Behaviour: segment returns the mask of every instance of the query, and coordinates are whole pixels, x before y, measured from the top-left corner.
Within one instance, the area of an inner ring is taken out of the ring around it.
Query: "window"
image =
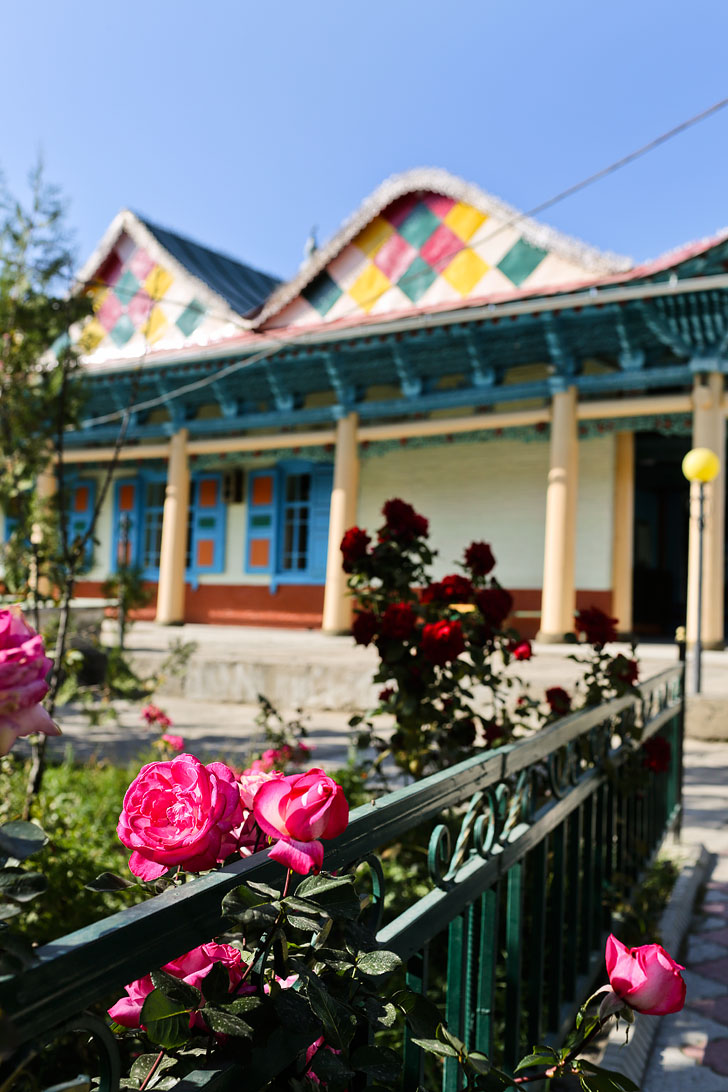
[[[325,579],[330,501],[334,470],[331,465],[307,463],[301,460],[288,460],[268,469],[249,472],[248,481],[247,538],[245,568],[249,573],[268,573],[274,578],[272,583],[323,583]]]
[[[146,570],[158,569],[160,561],[164,502],[166,491],[166,483],[162,481],[146,482],[144,494],[142,534],[142,554],[141,561],[142,567]]]

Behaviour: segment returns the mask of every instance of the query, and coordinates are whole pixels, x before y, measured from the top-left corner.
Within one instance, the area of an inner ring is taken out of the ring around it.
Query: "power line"
[[[478,244],[484,245],[507,228],[524,219],[531,218],[633,162],[695,125],[728,106],[728,97],[720,100],[617,160],[524,212],[518,212],[504,221]],[[258,353],[227,366],[205,378],[177,388],[173,391],[122,410],[85,421],[86,427],[108,423],[121,417],[126,413],[136,412],[164,405],[170,400],[206,387],[244,367],[248,367],[273,354],[294,341],[309,330],[305,328],[298,334],[274,339],[273,343]],[[380,296],[371,296],[371,302],[375,302]],[[84,286],[90,286],[95,282],[87,281]],[[460,251],[452,250],[452,257]],[[351,314],[355,314],[352,300]],[[399,283],[408,278],[406,273]],[[448,251],[442,257],[450,257]],[[104,287],[109,287],[101,282],[97,282]],[[227,315],[227,321],[234,324]]]

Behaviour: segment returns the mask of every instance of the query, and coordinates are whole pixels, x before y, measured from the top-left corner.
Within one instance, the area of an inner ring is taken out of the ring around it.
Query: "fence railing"
[[[676,665],[642,684],[639,697],[628,696],[565,718],[529,738],[485,754],[386,795],[353,811],[347,831],[327,848],[325,868],[336,871],[366,860],[371,875],[371,909],[379,941],[405,960],[408,985],[442,1003],[450,1031],[507,1068],[513,1066],[528,1043],[562,1039],[602,963],[605,936],[613,926],[615,898],[625,902],[668,831],[677,829],[680,821],[684,692],[682,667]],[[0,1092],[14,1088],[10,1076],[30,1056],[75,1028],[94,1041],[101,1092],[114,1092],[119,1083],[119,1056],[116,1041],[101,1019],[84,1011],[156,968],[223,931],[222,896],[247,880],[265,881],[280,875],[280,867],[259,854],[161,894],[38,949],[36,962],[21,975],[0,980],[0,1006],[13,1023],[15,1054],[0,1067]],[[391,862],[419,861],[429,877],[430,892],[408,905],[402,905],[399,885],[388,884]],[[238,1066],[189,1075],[178,1088],[215,1090],[259,1087]],[[641,764],[641,747],[657,733],[670,742],[671,762],[665,773]],[[404,1088],[415,1089],[422,1080],[423,1054],[404,1034]],[[444,1092],[460,1087],[456,1060],[446,1058],[443,1073]],[[288,1063],[284,1058],[270,1060],[272,1074]],[[630,779],[616,775],[629,762]]]

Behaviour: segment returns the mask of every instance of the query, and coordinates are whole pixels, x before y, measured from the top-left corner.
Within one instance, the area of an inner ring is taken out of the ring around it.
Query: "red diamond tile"
[[[96,314],[98,320],[107,331],[111,330],[115,325],[122,313],[123,309],[121,304],[114,293],[109,293],[106,297]]]
[[[418,252],[406,240],[395,232],[380,249],[373,260],[375,264],[394,284],[409,267]]]
[[[397,227],[403,223],[414,208],[419,202],[419,196],[412,194],[408,194],[396,200],[384,210],[381,214],[385,219],[395,227]]]
[[[134,325],[137,329],[148,320],[153,304],[150,298],[144,289],[140,289],[131,300],[128,307],[128,314]]]
[[[133,255],[128,264],[131,271],[141,283],[143,282],[155,264],[153,260],[142,248],[138,248]]]
[[[454,199],[438,194],[431,193],[426,195],[423,199],[425,204],[429,207],[431,211],[441,219],[444,219],[447,214],[456,203]]]
[[[421,248],[420,252],[423,259],[440,272],[446,268],[450,262],[464,247],[464,242],[443,223],[434,232]]]

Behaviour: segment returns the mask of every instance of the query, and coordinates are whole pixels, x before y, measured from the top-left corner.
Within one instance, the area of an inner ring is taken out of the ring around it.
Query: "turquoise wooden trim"
[[[193,587],[197,587],[201,575],[222,573],[225,568],[225,545],[227,521],[227,507],[222,498],[222,472],[212,472],[196,471],[191,477],[191,490],[194,494],[191,500],[189,517],[190,539],[189,563],[186,568],[186,577]],[[200,485],[206,481],[214,481],[216,486],[216,502],[215,506],[203,507],[200,503]],[[200,565],[197,560],[197,549],[199,540],[211,540],[213,544],[213,561],[208,565]]]
[[[277,507],[280,485],[278,471],[274,465],[265,469],[251,471],[248,475],[247,510],[245,553],[245,571],[254,574],[270,574],[274,573],[277,544]],[[272,494],[270,502],[264,505],[253,505],[252,501],[256,481],[266,477],[272,478]],[[251,543],[254,539],[268,541],[268,563],[264,565],[254,565],[251,560]]]
[[[111,574],[119,572],[119,551],[121,540],[121,521],[123,516],[128,518],[129,565],[134,566],[139,563],[142,501],[141,499],[142,487],[141,475],[117,480],[114,484],[114,501],[110,566],[109,570]],[[132,510],[122,513],[120,507],[120,499],[121,491],[124,486],[134,488],[134,500]]]
[[[79,536],[85,535],[91,528],[94,514],[96,491],[96,479],[71,476],[66,483],[68,494],[68,506],[66,522],[69,545]],[[84,568],[88,569],[93,565],[94,545],[93,537],[89,537],[84,550]],[[76,511],[75,506],[76,495],[79,489],[87,489],[87,502],[83,511]]]

